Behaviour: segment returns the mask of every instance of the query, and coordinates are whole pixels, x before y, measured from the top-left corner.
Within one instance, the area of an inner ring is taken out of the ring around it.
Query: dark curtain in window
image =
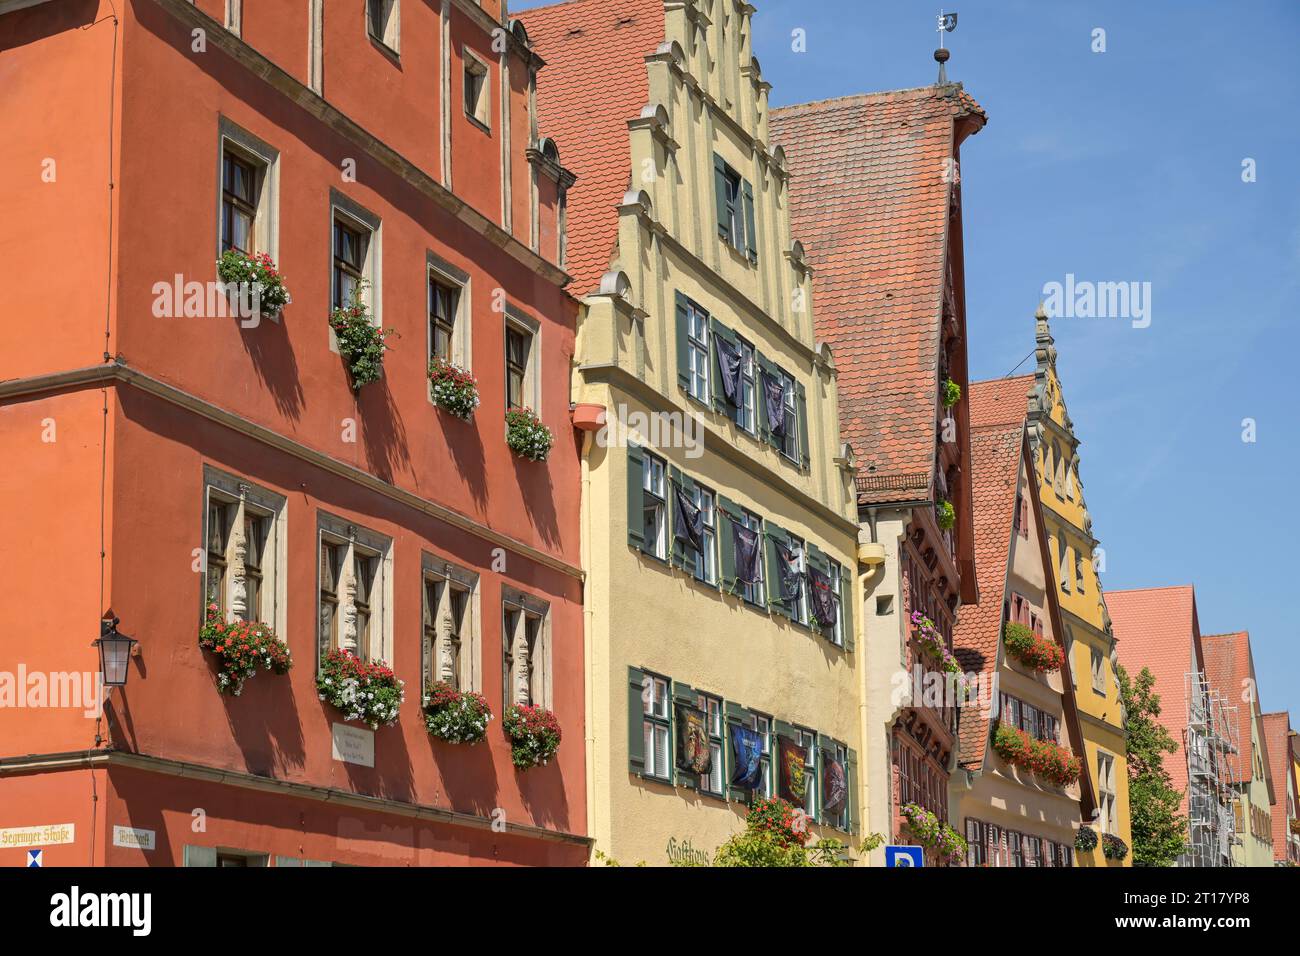
[[[830,579],[814,568],[808,571],[811,582],[810,592],[813,615],[819,625],[826,628],[835,628],[837,611]]]
[[[847,776],[843,763],[837,759],[832,751],[822,750],[822,795],[822,804],[824,812],[829,815],[838,815],[843,811],[848,790],[847,783]]]
[[[736,574],[740,581],[747,584],[755,584],[759,579],[759,536],[757,532],[744,527],[733,521],[732,526],[735,549]]]
[[[731,783],[735,787],[751,790],[757,789],[761,785],[762,773],[761,759],[762,755],[762,736],[757,732],[740,724],[732,724],[731,729],[731,740],[734,757],[734,767]]]
[[[773,375],[764,370],[762,376],[768,426],[772,434],[783,437],[785,433],[785,402],[786,382],[781,378]]]
[[[802,573],[798,570],[799,555],[777,540],[776,547],[779,558],[779,574],[782,600],[787,608],[793,608],[799,600],[802,593]]]
[[[726,399],[732,406],[738,406],[740,401],[741,357],[739,350],[723,338],[715,336],[714,341],[716,347],[718,370]]]
[[[674,484],[674,493],[676,509],[675,538],[688,541],[695,551],[703,553],[703,539],[704,517],[702,510],[697,507],[683,489]]]

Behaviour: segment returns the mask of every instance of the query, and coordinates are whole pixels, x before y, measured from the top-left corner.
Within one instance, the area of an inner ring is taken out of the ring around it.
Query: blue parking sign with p
[[[924,866],[924,852],[922,847],[916,846],[887,846],[885,849],[886,867],[890,868],[901,867],[914,867],[919,868]]]

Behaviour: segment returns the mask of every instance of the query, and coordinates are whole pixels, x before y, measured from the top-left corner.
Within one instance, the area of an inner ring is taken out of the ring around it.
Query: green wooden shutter
[[[752,263],[757,264],[758,258],[758,253],[756,241],[756,228],[754,206],[754,199],[752,187],[749,181],[745,180],[742,185],[744,206],[744,214],[746,233],[746,251],[749,259]]]
[[[681,682],[673,681],[671,687],[672,706],[670,710],[670,719],[672,730],[670,737],[670,750],[668,758],[678,785],[699,790],[700,784],[697,774],[685,772],[676,767],[677,738],[679,731],[677,723],[676,704],[681,703],[694,707],[698,707],[698,694],[694,688]]]
[[[644,773],[645,768],[644,725],[644,704],[647,678],[645,672],[635,667],[628,667],[628,752],[630,772],[640,775]]]
[[[727,198],[727,188],[728,184],[727,167],[721,156],[714,154],[716,218],[719,236],[727,241],[731,242],[731,223],[730,208]]]
[[[796,416],[799,433],[800,463],[805,470],[810,469],[810,445],[808,427],[807,401],[805,387],[802,383],[796,382]]]
[[[787,532],[779,526],[770,521],[764,521],[764,551],[766,555],[767,565],[764,576],[767,583],[768,603],[769,609],[788,618],[793,619],[792,609],[787,608],[782,596],[782,592],[780,572],[781,560],[777,547],[778,542],[789,548],[789,537]]]
[[[845,650],[851,653],[855,651],[856,642],[855,621],[860,597],[855,563],[849,566],[842,567],[841,598],[840,607],[842,619],[842,631]]]
[[[678,291],[675,295],[677,375],[680,387],[689,393],[691,385],[689,358],[689,343],[687,318],[688,300],[682,292]]]
[[[736,566],[735,544],[731,524],[740,524],[740,510],[734,503],[719,495],[716,500],[716,529],[719,540],[721,564],[719,578],[722,589],[728,593],[737,593],[739,589]]]
[[[847,761],[846,774],[849,791],[849,809],[850,831],[853,835],[858,835],[860,831],[860,813],[858,797],[858,761],[856,751],[848,748],[847,755]]]
[[[670,562],[674,565],[680,567],[689,574],[694,575],[696,567],[696,554],[689,545],[689,539],[679,538],[676,533],[678,529],[678,512],[675,495],[675,488],[680,486],[689,498],[694,500],[695,482],[674,466],[669,466],[669,476],[671,485],[668,491],[666,506],[669,510],[671,537]]]
[[[628,541],[630,546],[639,551],[646,552],[643,523],[644,454],[641,447],[629,441],[627,445],[627,511]]]
[[[183,849],[183,867],[217,867],[217,855],[215,847],[208,847],[185,845]]]

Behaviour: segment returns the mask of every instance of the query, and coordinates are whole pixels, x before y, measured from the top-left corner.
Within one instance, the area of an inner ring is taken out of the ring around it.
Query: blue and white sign
[[[922,847],[916,846],[885,846],[886,867],[890,868],[905,867],[911,867],[920,868],[924,866],[924,851]]]
[[[41,868],[43,865],[43,849],[29,849],[27,852],[27,861],[26,866],[29,868]]]

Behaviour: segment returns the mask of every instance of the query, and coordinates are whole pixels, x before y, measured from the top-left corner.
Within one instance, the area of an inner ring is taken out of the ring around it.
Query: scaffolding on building
[[[1232,865],[1232,847],[1241,843],[1241,834],[1237,833],[1234,805],[1237,796],[1232,759],[1238,752],[1238,707],[1211,686],[1202,671],[1185,673],[1185,696],[1188,718],[1184,741],[1188,770],[1188,846],[1180,861],[1181,865],[1199,867],[1226,867]]]

